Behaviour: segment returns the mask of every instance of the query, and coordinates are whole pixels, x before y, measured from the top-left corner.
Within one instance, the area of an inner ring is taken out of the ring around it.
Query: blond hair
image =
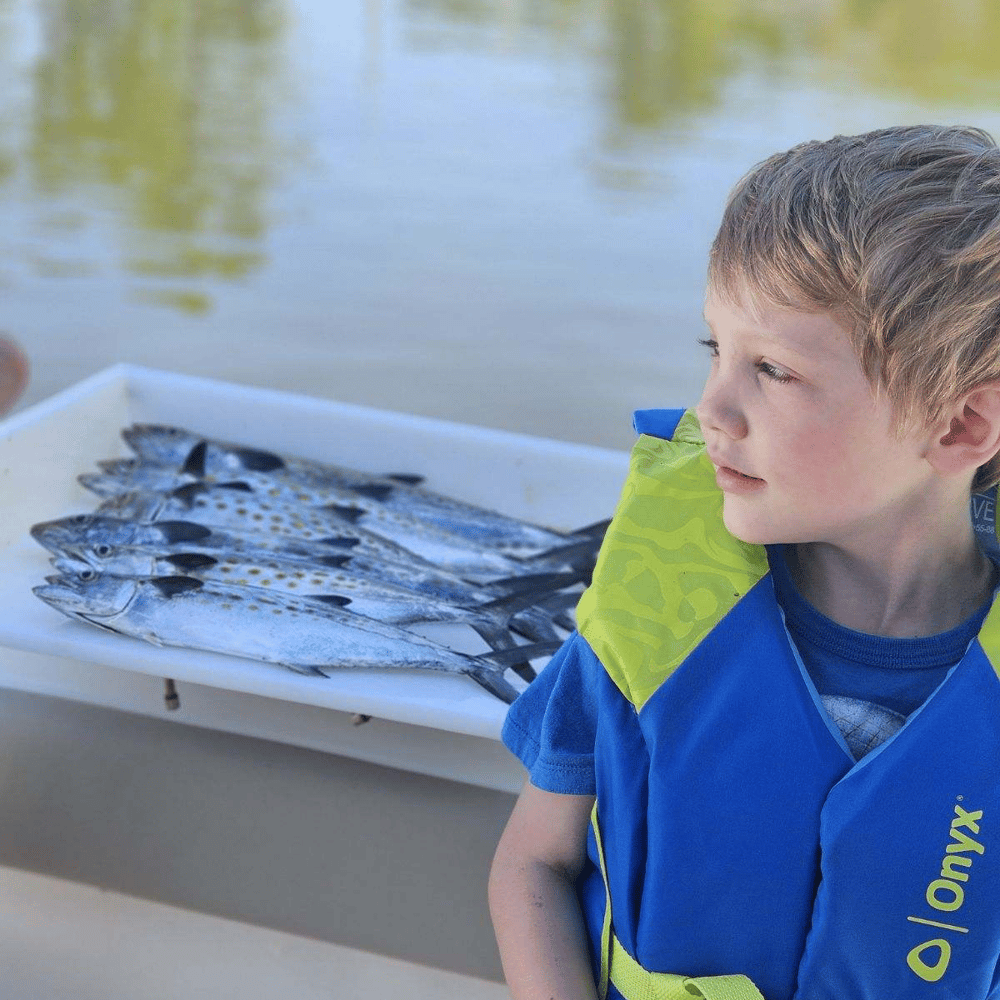
[[[866,377],[876,391],[884,392],[894,408],[899,428],[936,423],[962,394],[1000,377],[1000,150],[987,132],[967,127],[911,126],[882,129],[859,135],[802,143],[757,165],[737,183],[730,195],[710,255],[709,284],[716,293],[733,300],[743,294],[791,309],[830,312],[847,330]],[[973,488],[982,489],[1000,480],[1000,455],[979,468]]]

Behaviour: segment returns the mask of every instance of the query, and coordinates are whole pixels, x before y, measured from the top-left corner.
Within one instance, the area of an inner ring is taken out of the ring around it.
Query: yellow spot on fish
[[[224,566],[220,567],[220,572],[223,573],[228,573],[232,572],[232,568],[229,566]]]
[[[239,508],[236,508],[236,512],[241,516],[247,516],[247,510],[244,506]]]
[[[249,606],[248,604],[248,610],[253,610],[251,611],[259,610],[259,609],[258,605],[254,604],[250,604]]]
[[[271,506],[265,503],[261,503],[260,506],[262,510],[268,511],[272,509]]]
[[[274,614],[278,614],[279,615],[283,613],[283,610],[280,608],[276,608],[272,610],[273,615]]]
[[[268,491],[268,495],[272,497],[278,497],[280,494],[280,490],[275,487]]]
[[[293,588],[297,588],[298,584],[294,581],[289,581],[288,585],[287,585],[290,589]]]
[[[306,575],[305,572],[300,571],[296,571],[294,575],[296,579],[304,579],[305,575]]]
[[[263,578],[259,581],[258,581],[261,586],[270,586],[272,581],[269,579]]]
[[[224,609],[231,609],[232,605],[229,603],[222,603],[221,606]]]
[[[252,575],[258,575],[260,574],[260,570],[256,568],[251,568],[248,572]]]
[[[282,580],[286,578],[287,574],[283,573],[278,573],[274,575],[276,579]]]
[[[263,515],[259,513],[255,513],[252,515],[252,519],[256,521],[262,521],[263,519]]]
[[[217,502],[215,506],[219,510],[227,510],[228,505],[222,502]]]

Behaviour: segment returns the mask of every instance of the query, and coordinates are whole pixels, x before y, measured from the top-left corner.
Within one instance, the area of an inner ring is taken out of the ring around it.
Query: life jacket
[[[673,996],[662,984],[694,978],[682,996],[757,995],[697,990],[700,977],[747,976],[766,1000],[974,1000],[999,996],[1000,913],[1000,803],[1000,602],[996,602],[962,659],[897,734],[855,763],[841,734],[826,712],[785,628],[770,576],[767,549],[734,539],[722,522],[722,498],[694,415],[676,410],[672,440],[640,435],[621,498],[589,587],[578,604],[578,630],[602,664],[595,759],[597,790],[586,865],[578,886],[601,995],[631,999]]]

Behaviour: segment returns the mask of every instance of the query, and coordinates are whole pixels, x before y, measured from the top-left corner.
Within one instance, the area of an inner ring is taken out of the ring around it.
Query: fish
[[[351,536],[327,538],[315,544],[281,536],[231,532],[185,521],[132,522],[97,514],[80,514],[36,524],[30,529],[33,538],[57,557],[74,560],[79,567],[86,565],[99,572],[138,575],[138,561],[182,556],[187,560],[208,557],[215,563],[236,560],[290,575],[297,573],[322,574],[340,569],[354,577],[366,577],[376,583],[402,589],[440,604],[449,603],[468,608],[527,593],[531,596],[531,604],[523,598],[508,627],[534,642],[555,640],[552,623],[570,632],[575,624],[561,615],[562,610],[574,606],[580,595],[571,589],[580,581],[578,573],[524,575],[477,586],[419,560],[402,561],[386,560],[359,547],[358,540]],[[534,607],[544,602],[545,610]]]
[[[122,432],[129,446],[147,463],[167,465],[198,478],[216,481],[242,479],[248,473],[263,474],[273,482],[282,482],[299,491],[347,490],[381,504],[385,509],[419,519],[427,525],[514,557],[526,558],[593,535],[606,529],[609,520],[567,534],[423,488],[422,477],[403,474],[372,475],[333,465],[207,438],[187,430],[166,425],[136,424]]]
[[[468,676],[499,699],[510,704],[519,692],[502,676],[507,663],[549,654],[556,648],[551,642],[471,656],[399,628],[357,615],[334,603],[326,604],[294,596],[206,582],[182,575],[146,578],[118,577],[95,573],[85,579],[80,575],[49,576],[46,583],[32,589],[36,596],[64,614],[114,632],[156,644],[198,649],[279,664],[303,674],[326,677],[335,669],[424,669]]]
[[[322,568],[272,556],[254,554],[215,556],[186,550],[173,552],[137,547],[114,547],[99,554],[94,547],[81,546],[73,553],[57,556],[53,561],[58,571],[88,580],[95,574],[143,578],[182,575],[200,580],[328,601],[335,600],[357,614],[398,625],[444,621],[471,627],[495,650],[515,646],[507,625],[514,614],[529,606],[536,596],[546,596],[549,589],[520,593],[477,605],[463,606],[426,595],[350,569],[350,556],[332,557]]]
[[[137,492],[107,498],[96,511],[122,519],[149,522],[159,520],[187,520],[218,527],[318,541],[326,537],[353,534],[365,548],[386,558],[407,561],[415,556],[471,581],[484,581],[501,576],[512,576],[529,572],[553,571],[591,559],[600,541],[592,537],[527,560],[514,559],[485,547],[464,542],[396,512],[338,506],[313,508],[290,504],[270,497],[260,497],[244,482],[192,483],[167,493]]]

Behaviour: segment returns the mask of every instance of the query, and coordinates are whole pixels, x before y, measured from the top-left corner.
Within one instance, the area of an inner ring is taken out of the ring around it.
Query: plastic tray
[[[373,471],[420,473],[433,489],[556,528],[571,529],[610,515],[618,497],[628,458],[622,453],[118,364],[0,423],[0,645],[13,649],[268,698],[496,739],[507,707],[466,678],[415,671],[338,671],[328,679],[307,677],[278,666],[235,657],[150,645],[71,621],[36,598],[30,589],[51,572],[47,553],[27,534],[32,523],[95,508],[99,499],[76,483],[77,474],[93,470],[97,459],[131,455],[119,432],[133,422],[166,422],[225,439]]]

